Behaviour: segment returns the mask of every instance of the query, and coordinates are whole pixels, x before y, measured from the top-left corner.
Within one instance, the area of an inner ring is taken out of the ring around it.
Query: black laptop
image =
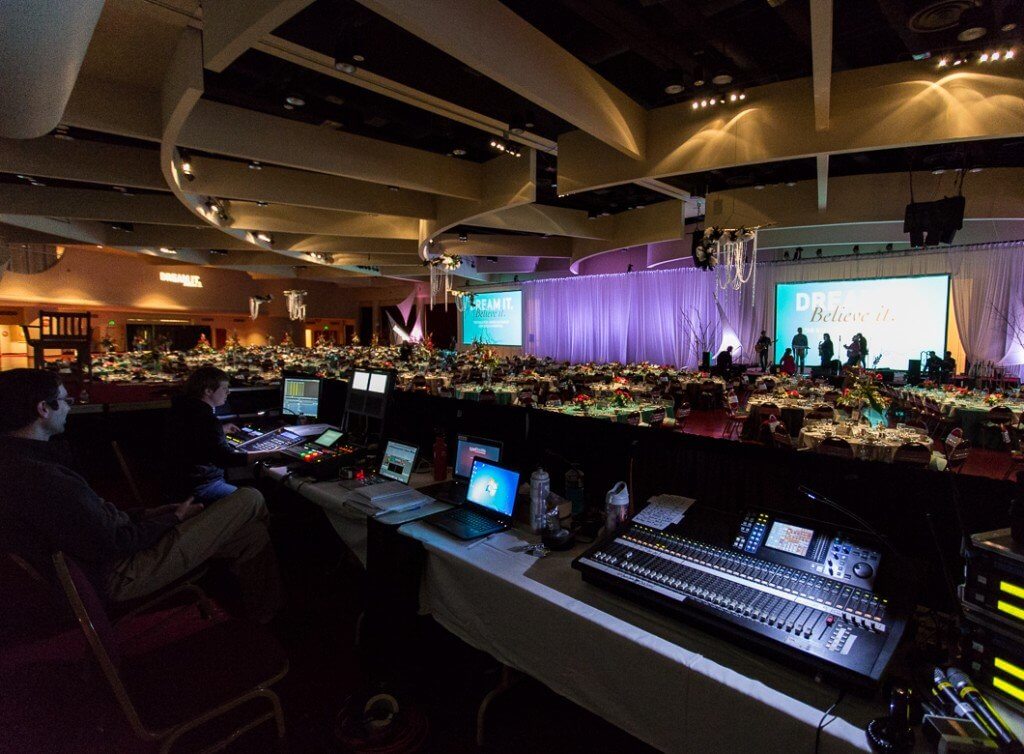
[[[437,499],[457,505],[465,503],[474,460],[478,458],[500,464],[503,446],[500,441],[460,434],[457,437],[457,442],[453,466],[453,479],[429,493]]]
[[[447,532],[460,539],[471,540],[511,528],[513,511],[520,479],[520,473],[477,457],[473,460],[465,503],[461,506],[430,515],[424,519],[428,523]]]

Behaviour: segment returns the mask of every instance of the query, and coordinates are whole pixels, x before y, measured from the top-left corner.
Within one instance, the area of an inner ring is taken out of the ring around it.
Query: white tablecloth
[[[822,714],[838,697],[838,690],[696,629],[650,612],[586,583],[569,565],[576,552],[552,554],[542,560],[507,548],[532,536],[509,532],[467,546],[420,521],[403,526],[400,532],[422,542],[429,554],[420,606],[455,635],[655,747],[668,752],[812,752],[816,729]],[[883,714],[882,704],[847,695],[837,710],[839,717],[823,730],[821,752],[869,751],[863,729],[869,718]]]

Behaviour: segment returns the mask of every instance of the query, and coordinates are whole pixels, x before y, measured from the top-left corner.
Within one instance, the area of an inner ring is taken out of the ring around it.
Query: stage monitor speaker
[[[908,368],[906,378],[907,382],[912,385],[917,385],[921,380],[921,359],[911,359],[908,363]]]

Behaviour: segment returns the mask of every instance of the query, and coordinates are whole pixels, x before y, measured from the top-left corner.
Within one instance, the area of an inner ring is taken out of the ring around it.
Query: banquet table
[[[794,398],[764,394],[751,396],[746,403],[750,415],[744,424],[741,434],[742,439],[755,439],[760,425],[758,410],[762,404],[769,403],[777,405],[781,409],[777,418],[784,422],[791,435],[797,437],[805,421],[806,413],[823,403],[820,398]]]
[[[624,423],[628,421],[629,416],[634,413],[639,412],[642,423],[649,423],[655,412],[660,409],[665,410],[667,414],[671,413],[666,404],[646,403],[638,403],[621,407],[615,406],[592,406],[585,410],[574,405],[552,406],[544,406],[545,409],[566,415],[582,417],[586,416]]]
[[[486,386],[472,385],[461,385],[455,388],[455,397],[459,399],[476,401],[480,401],[480,395],[482,391],[488,389]],[[490,389],[494,391],[496,402],[501,405],[510,405],[514,402],[519,390],[505,386],[494,385]]]
[[[856,458],[892,463],[898,448],[904,443],[913,442],[931,450],[931,439],[912,429],[870,428],[862,425],[848,426],[821,423],[801,428],[797,446],[814,450],[828,436],[840,437],[850,443]],[[941,454],[933,451],[929,467],[935,470],[944,470],[946,466],[946,458]],[[850,432],[841,435],[838,432]]]

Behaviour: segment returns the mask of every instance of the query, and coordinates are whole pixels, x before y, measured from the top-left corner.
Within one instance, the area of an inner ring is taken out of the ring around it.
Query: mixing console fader
[[[665,532],[635,524],[590,549],[573,563],[584,579],[704,625],[724,629],[734,637],[764,646],[788,660],[793,659],[837,681],[870,688],[880,680],[905,629],[905,612],[874,589],[881,553],[853,542],[839,533],[754,511],[715,542],[697,533],[688,533],[687,520]]]

